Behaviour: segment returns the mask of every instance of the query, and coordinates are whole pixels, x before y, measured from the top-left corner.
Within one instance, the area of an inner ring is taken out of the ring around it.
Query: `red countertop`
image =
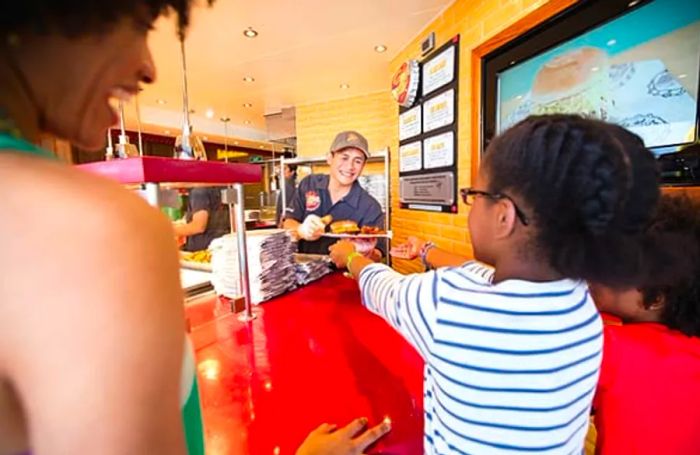
[[[232,314],[194,329],[192,336],[195,343],[201,396],[206,434],[207,453],[213,455],[236,454],[292,454],[310,431],[324,422],[344,424],[357,417],[365,416],[373,423],[379,423],[386,415],[392,419],[393,431],[367,453],[402,454],[422,454],[423,426],[422,390],[423,362],[415,350],[385,322],[362,307],[356,282],[337,273],[298,290],[255,307],[259,318],[248,324],[240,322]]]

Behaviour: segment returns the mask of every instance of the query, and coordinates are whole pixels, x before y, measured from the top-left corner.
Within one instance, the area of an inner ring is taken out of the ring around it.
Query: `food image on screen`
[[[660,147],[691,142],[697,137],[698,93],[698,75],[700,71],[700,4],[695,0],[656,0],[527,60],[517,63],[497,75],[497,132],[501,132],[531,114],[564,113],[577,113],[619,124],[640,135],[648,147]]]

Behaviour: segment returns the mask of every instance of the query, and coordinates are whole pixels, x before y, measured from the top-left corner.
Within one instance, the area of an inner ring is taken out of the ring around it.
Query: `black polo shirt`
[[[189,194],[186,216],[186,222],[192,222],[193,214],[199,211],[208,211],[208,220],[205,232],[187,237],[186,242],[182,249],[185,251],[197,251],[207,249],[212,240],[230,232],[230,226],[228,210],[221,200],[221,188],[209,187],[198,187],[192,189]]]
[[[301,223],[309,214],[314,214],[320,217],[330,214],[335,221],[344,220],[353,220],[360,226],[375,226],[384,228],[384,215],[379,203],[355,181],[349,193],[333,205],[328,187],[330,176],[321,174],[312,174],[302,180],[294,194],[291,204],[292,211],[289,217]],[[328,254],[328,247],[338,241],[334,238],[322,237],[315,242],[299,241],[299,252],[315,254]],[[385,254],[384,242],[379,241],[377,247]]]

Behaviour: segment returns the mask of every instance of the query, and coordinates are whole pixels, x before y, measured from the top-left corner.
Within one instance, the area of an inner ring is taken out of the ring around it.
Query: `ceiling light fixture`
[[[171,134],[170,130],[164,130],[164,134],[166,135],[170,135]]]
[[[164,105],[167,104],[167,101],[163,99],[156,99],[156,103],[160,105]]]
[[[610,39],[607,43],[606,42],[607,46],[613,46],[618,42],[614,39]]]
[[[387,49],[388,48],[384,45],[382,44],[374,46],[374,49],[376,52],[381,53],[385,52]]]
[[[251,83],[255,81],[255,79],[253,77],[249,76],[245,76],[243,79],[244,83],[245,82]]]
[[[210,108],[206,110],[205,115],[206,117],[210,119],[214,117],[214,110]]]
[[[341,84],[340,85],[340,89],[348,89],[350,88],[349,84],[345,83]]]
[[[248,37],[249,38],[254,38],[258,36],[258,32],[251,27],[249,27],[243,31],[244,36]]]
[[[632,7],[638,4],[640,0],[633,0],[628,3],[628,7]]]
[[[245,108],[251,108],[252,106],[252,104],[250,103],[244,103],[243,106]]]
[[[245,125],[249,125],[252,123],[248,120],[247,120],[245,121],[244,122]]]
[[[687,74],[679,74],[678,77],[679,79],[683,79],[687,77]]]

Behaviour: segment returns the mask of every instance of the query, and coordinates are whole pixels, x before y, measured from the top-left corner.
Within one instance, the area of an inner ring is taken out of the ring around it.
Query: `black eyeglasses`
[[[519,208],[513,199],[507,195],[502,193],[491,193],[486,191],[475,189],[470,187],[460,189],[460,194],[463,200],[466,205],[472,205],[474,196],[482,196],[493,200],[508,199],[513,204],[516,215],[523,225],[526,226],[530,223],[525,215]]]

